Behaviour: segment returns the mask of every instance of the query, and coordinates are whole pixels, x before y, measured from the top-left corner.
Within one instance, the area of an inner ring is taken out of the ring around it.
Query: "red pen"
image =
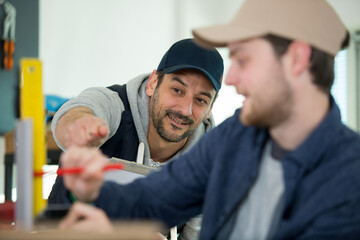
[[[77,174],[81,173],[84,169],[84,167],[72,167],[64,168],[60,167],[56,172],[56,173],[58,176],[62,176],[68,174]],[[105,166],[104,165],[103,171],[116,170],[120,170],[124,169],[124,165],[120,163],[116,163],[112,164],[109,164]],[[38,171],[39,172],[34,172],[34,176],[36,177],[41,176],[47,173],[51,173],[50,172]]]

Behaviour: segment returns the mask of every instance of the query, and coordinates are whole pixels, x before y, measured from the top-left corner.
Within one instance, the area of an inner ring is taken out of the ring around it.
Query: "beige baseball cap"
[[[259,37],[270,34],[289,39],[304,41],[310,45],[333,56],[343,47],[343,43],[348,36],[347,30],[338,16],[326,0],[246,0],[230,23],[216,26],[199,28],[192,31],[196,41],[201,45],[210,47],[223,47],[230,43],[245,40],[250,38]]]

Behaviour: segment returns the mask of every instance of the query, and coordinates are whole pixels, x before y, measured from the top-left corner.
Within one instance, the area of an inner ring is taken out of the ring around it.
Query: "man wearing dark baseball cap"
[[[197,70],[204,74],[210,81],[217,93],[221,87],[221,83],[223,72],[223,68],[222,59],[219,53],[214,49],[206,49],[199,46],[193,42],[193,39],[184,39],[173,44],[167,52],[166,52],[158,66],[157,71],[163,71],[168,74],[181,70],[188,69]]]
[[[211,114],[211,110],[221,85],[223,70],[223,60],[217,50],[200,47],[194,43],[192,39],[183,39],[173,44],[163,57],[156,70],[149,74],[143,74],[131,80],[125,85],[115,85],[108,88],[91,88],[84,91],[77,97],[72,99],[63,105],[55,115],[52,124],[52,130],[56,141],[63,150],[73,146],[89,146],[98,147],[109,157],[114,157],[138,162],[145,165],[158,167],[172,158],[188,150],[201,136],[215,125]],[[49,197],[48,204],[63,203],[69,201],[69,195],[62,182],[62,178],[57,178],[56,182]],[[191,221],[193,230],[189,231],[187,235],[196,235],[199,221]],[[144,149],[141,153],[140,149]]]
[[[246,0],[230,24],[194,29],[195,41],[204,46],[228,47],[232,62],[224,83],[234,86],[237,92],[245,97],[242,107],[231,117],[207,134],[188,152],[180,156],[158,172],[131,185],[123,186],[107,183],[102,188],[94,187],[83,198],[92,201],[112,217],[138,217],[160,220],[172,226],[185,219],[203,212],[203,218],[200,239],[206,240],[213,239],[359,239],[360,232],[360,136],[342,124],[339,109],[330,92],[334,75],[334,57],[339,50],[347,45],[349,35],[341,20],[325,0]],[[153,186],[150,192],[137,196],[131,193],[131,188],[146,189],[150,182]],[[68,185],[74,193],[84,193],[74,185],[83,183],[80,177]],[[148,206],[140,205],[139,201],[152,195],[158,196]],[[72,213],[64,221],[62,227],[85,222],[73,221]],[[66,154],[63,159],[65,166],[77,155],[75,151]],[[96,152],[97,163],[101,163],[103,156]],[[92,218],[88,217],[85,221],[91,224]],[[125,209],[136,209],[136,213],[130,212]],[[85,164],[79,160],[78,165]],[[90,194],[97,191],[96,196]]]

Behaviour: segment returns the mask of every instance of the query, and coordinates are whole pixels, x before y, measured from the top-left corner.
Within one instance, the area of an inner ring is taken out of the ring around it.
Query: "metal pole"
[[[27,120],[22,120],[16,123],[15,136],[16,147],[15,154],[15,162],[17,166],[17,199],[15,209],[15,220],[17,229],[22,230],[31,231],[33,228],[33,160],[33,123],[32,119],[25,119]]]

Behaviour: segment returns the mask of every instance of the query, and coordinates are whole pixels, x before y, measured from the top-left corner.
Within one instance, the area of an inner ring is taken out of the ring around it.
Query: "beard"
[[[157,132],[160,136],[162,138],[166,141],[171,142],[179,142],[186,138],[194,132],[196,128],[194,125],[194,121],[178,112],[174,111],[170,109],[165,110],[162,115],[160,109],[158,102],[158,93],[156,88],[154,95],[151,100],[150,114],[152,119],[153,124]],[[164,119],[169,117],[168,116],[178,119],[189,126],[189,129],[181,134],[177,134],[176,131],[180,131],[181,129],[175,125],[171,124],[172,132],[165,129],[164,123]]]
[[[240,113],[239,118],[242,123],[247,126],[264,127],[274,127],[286,120],[290,116],[291,112],[291,108],[293,100],[293,96],[290,87],[284,80],[282,87],[274,93],[267,99],[259,97],[253,96],[250,103],[242,109]]]

